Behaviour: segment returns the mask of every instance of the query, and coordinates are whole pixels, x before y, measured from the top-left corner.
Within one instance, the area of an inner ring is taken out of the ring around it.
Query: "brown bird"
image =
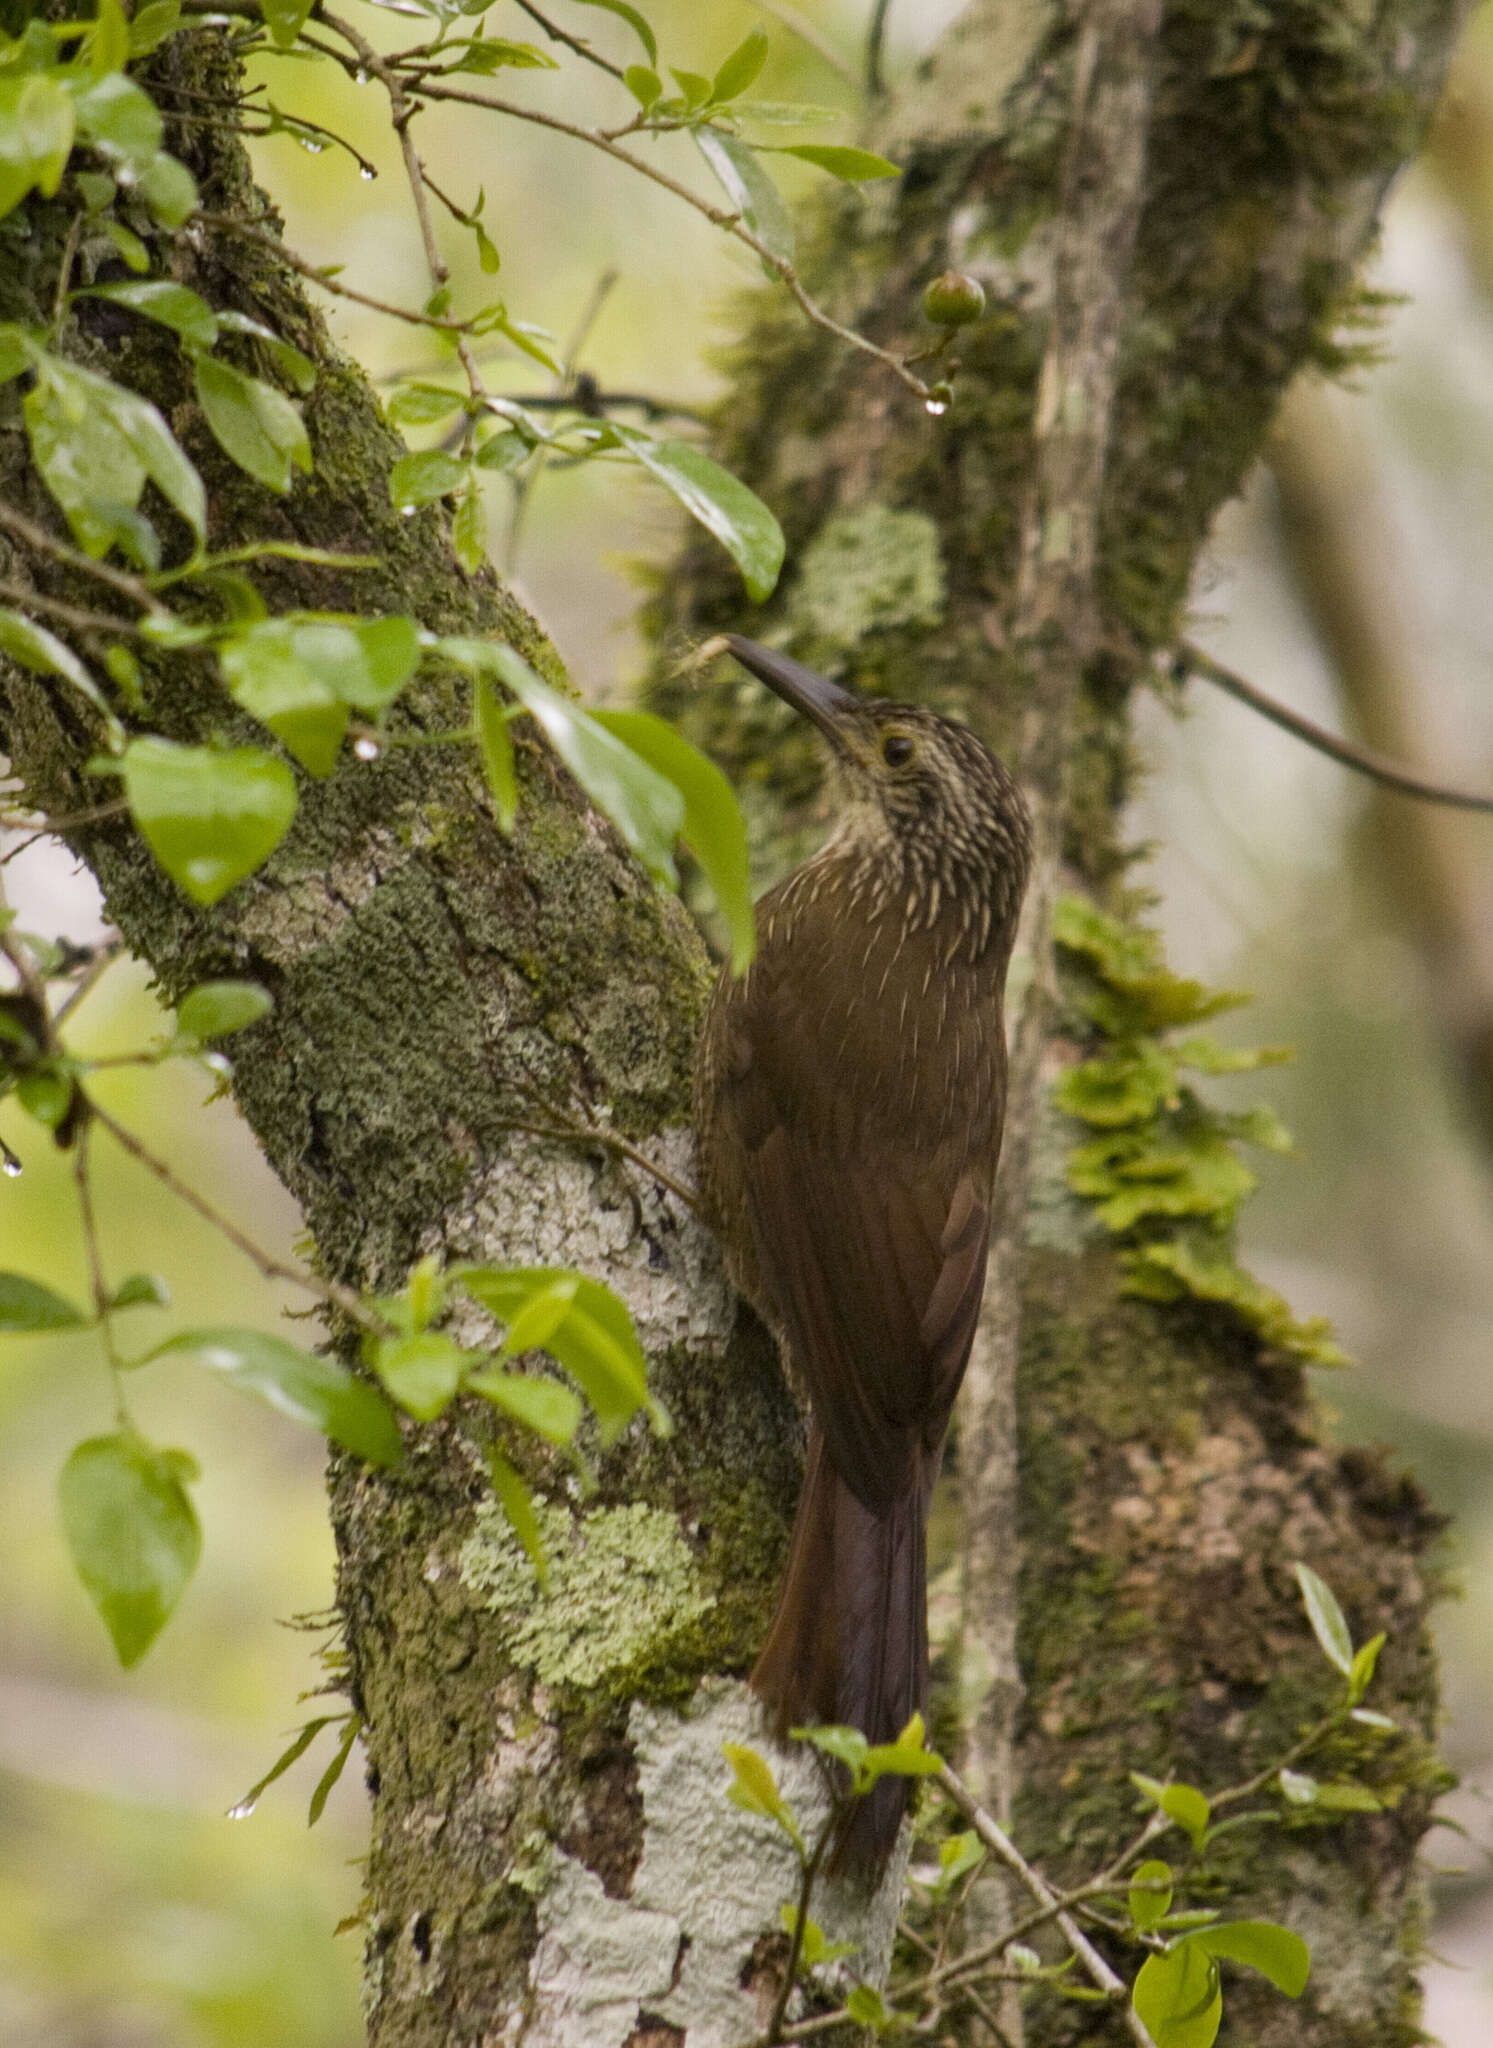
[[[1030,858],[1030,815],[1008,771],[969,730],[922,707],[858,698],[785,656],[730,634],[736,658],[826,735],[836,771],[839,823],[825,847],[760,900],[757,956],[745,976],[720,975],[695,1070],[701,1188],[724,1241],[731,1278],[772,1329],[788,1369],[806,1386],[813,1413],[803,1487],[776,1617],[751,1679],[780,1735],[795,1723],[849,1723],[875,1742],[890,1741],[928,1701],[925,1536],[929,1500],[980,1308],[1006,1087],[1002,994]],[[847,1814],[834,1863],[868,1880],[879,1876],[899,1832],[909,1781],[886,1777]]]

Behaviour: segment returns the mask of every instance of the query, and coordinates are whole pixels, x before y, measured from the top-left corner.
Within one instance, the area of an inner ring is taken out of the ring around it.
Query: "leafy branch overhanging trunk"
[[[1253,1905],[1309,1938],[1315,1975],[1299,2007],[1241,1985],[1229,2023],[1260,2044],[1414,2040],[1415,1848],[1433,1778],[1422,1505],[1377,1465],[1318,1445],[1303,1383],[1226,1310],[1126,1299],[1111,1241],[1062,1182],[1069,1133],[1043,1104],[1073,1027],[1047,965],[1043,914],[1075,884],[1122,909],[1126,694],[1173,631],[1213,510],[1239,483],[1292,373],[1339,360],[1334,328],[1387,184],[1421,133],[1461,10],[1450,0],[1394,0],[1371,15],[1315,0],[1279,9],[1106,0],[1077,9],[977,0],[883,117],[879,142],[908,169],[895,191],[822,213],[804,267],[831,308],[892,347],[913,343],[920,286],[953,260],[982,277],[995,314],[963,346],[956,405],[939,420],[775,300],[749,309],[721,452],[785,518],[795,565],[769,625],[821,668],[962,712],[1021,763],[1047,819],[995,1284],[957,1464],[967,1555],[945,1738],[1054,1875],[1094,1868],[1133,1825],[1129,1770],[1231,1781],[1288,1744],[1322,1699],[1289,1568],[1303,1556],[1338,1588],[1358,1637],[1389,1631],[1377,1700],[1407,1733],[1331,1760],[1380,1787],[1383,1811],[1289,1832],[1268,1859],[1218,1852],[1233,1911]],[[584,1502],[537,1461],[556,1584],[542,1609],[492,1507],[481,1453],[490,1418],[455,1413],[419,1434],[399,1475],[333,1467],[341,1599],[374,1796],[367,2014],[380,2048],[501,2039],[571,2048],[742,2043],[757,2025],[790,1864],[723,1796],[722,1737],[752,1738],[741,1673],[762,1631],[795,1487],[796,1422],[760,1333],[733,1310],[709,1236],[641,1174],[515,1131],[539,1103],[619,1128],[688,1173],[687,1076],[708,970],[698,939],[542,754],[526,750],[517,836],[501,838],[466,755],[405,751],[308,789],[296,827],[269,867],[209,915],[191,910],[116,822],[77,835],[117,922],[171,992],[224,972],[262,980],[278,1003],[237,1059],[237,1097],[338,1278],[391,1287],[419,1256],[568,1262],[607,1278],[632,1304],[676,1433],[628,1439]],[[207,232],[159,251],[173,274],[295,339],[320,366],[307,410],[317,474],[276,502],[225,463],[191,416],[171,346],[83,310],[67,335],[175,417],[208,485],[217,545],[273,534],[377,553],[384,567],[352,579],[286,563],[259,571],[273,605],[418,612],[433,629],[502,633],[553,676],[555,656],[508,596],[453,566],[435,513],[397,519],[385,483],[397,447],[358,371],[336,356],[294,282],[259,245]],[[34,677],[0,670],[0,742],[49,809],[87,806],[88,722]],[[749,697],[718,694],[708,737],[770,813],[802,797],[805,757]],[[33,202],[0,313],[46,317],[66,232],[60,206]],[[657,608],[664,633],[743,623],[739,596],[712,559],[690,552]],[[246,164],[218,130],[193,129],[176,144],[219,214],[251,201]],[[165,664],[151,679],[158,724],[182,738],[223,724],[223,708]],[[212,31],[165,46],[167,83],[226,96],[233,66]],[[1027,2015],[1032,2042],[1116,2039],[1119,2021],[1048,2002]],[[12,434],[0,441],[0,491],[39,521],[50,509]],[[461,715],[446,684],[422,683],[407,716],[431,730]],[[63,571],[16,551],[8,572],[73,596]]]

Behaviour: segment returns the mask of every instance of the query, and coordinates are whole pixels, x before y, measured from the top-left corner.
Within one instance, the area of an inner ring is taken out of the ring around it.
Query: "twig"
[[[82,234],[84,215],[80,208],[71,218],[60,259],[53,304],[51,327],[54,344],[60,342],[62,326],[68,304],[68,285]]]
[[[272,251],[290,268],[327,291],[403,322],[439,331],[457,333],[464,323],[448,315],[438,315],[397,305],[370,295],[332,276],[296,252],[280,238],[255,223],[234,216],[204,210],[193,217],[204,226],[235,233]]]
[[[35,611],[56,619],[81,633],[105,633],[118,637],[145,638],[139,624],[108,614],[90,611],[51,597],[8,578],[0,578],[0,599],[24,611]]]
[[[369,1309],[355,1291],[276,1257],[255,1243],[233,1221],[176,1174],[173,1168],[93,1100],[89,1097],[89,1109],[93,1117],[129,1155],[229,1241],[267,1278],[285,1280],[337,1308],[363,1329],[386,1335],[389,1327]]]
[[[430,210],[424,167],[415,146],[412,128],[418,105],[410,100],[396,64],[391,64],[357,29],[321,7],[318,18],[355,50],[364,69],[378,80],[388,96],[392,124],[397,134],[429,270],[439,292],[450,283],[450,270],[442,255]],[[463,322],[456,327],[456,348],[474,400],[487,395]]]
[[[1122,2009],[1128,2030],[1141,2048],[1155,2048],[1154,2040],[1129,2001],[1126,1987],[1104,1957],[1099,1953],[1040,1873],[1025,1860],[1011,1839],[969,1793],[954,1772],[944,1763],[937,1774],[940,1785],[995,1857],[1016,1876],[1032,1897],[1048,1910],[1090,1980]]]
[[[1354,771],[1404,795],[1455,808],[1493,814],[1493,796],[1438,783],[1416,775],[1385,756],[1350,743],[1274,699],[1192,643],[1184,641],[1177,650],[1172,669],[1178,680],[1190,674],[1211,682],[1286,731]]]
[[[519,9],[539,26],[551,39],[568,47],[581,58],[607,73],[619,82],[623,80],[623,70],[596,52],[584,38],[575,35],[549,20],[530,0],[516,0]]]
[[[553,1127],[510,1119],[502,1119],[502,1128],[558,1142],[591,1144],[626,1157],[670,1191],[694,1213],[699,1214],[700,1196],[622,1136],[594,1126],[561,1122]]]
[[[50,557],[66,567],[91,576],[130,598],[146,611],[159,614],[165,611],[144,580],[128,572],[84,554],[13,507],[0,502],[0,524],[36,553]]]
[[[603,151],[643,177],[664,188],[753,251],[789,291],[811,323],[881,363],[925,402],[930,388],[894,354],[832,318],[807,292],[792,261],[773,250],[743,222],[740,216],[712,204],[674,177],[626,150],[599,130],[586,128],[540,110],[461,87],[421,81],[421,97],[472,105],[559,132]]]
[[[865,77],[867,93],[874,98],[882,97],[886,90],[882,64],[884,33],[891,0],[876,0],[867,32],[865,62]]]
[[[74,988],[54,1013],[54,1026],[60,1026],[83,1002],[118,957],[122,949],[122,940],[116,935],[98,945]],[[111,811],[124,811],[127,807],[121,799],[117,804],[109,807]]]
[[[114,1381],[117,1418],[122,1428],[128,1421],[120,1378],[121,1364],[114,1340],[110,1300],[105,1278],[89,1173],[90,1128],[86,1110],[73,1146],[73,1170],[93,1302],[100,1337]]]

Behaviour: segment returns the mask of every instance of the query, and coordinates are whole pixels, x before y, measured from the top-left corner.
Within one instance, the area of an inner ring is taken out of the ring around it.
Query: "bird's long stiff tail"
[[[857,1727],[873,1744],[893,1741],[915,1712],[927,1713],[929,1662],[926,1609],[926,1516],[931,1485],[919,1476],[882,1517],[867,1509],[835,1470],[817,1427],[812,1437],[778,1610],[751,1679],[780,1737],[796,1724],[835,1723]],[[909,1795],[909,1779],[888,1775],[850,1809],[833,1846],[831,1867],[873,1881],[878,1880],[897,1838]]]

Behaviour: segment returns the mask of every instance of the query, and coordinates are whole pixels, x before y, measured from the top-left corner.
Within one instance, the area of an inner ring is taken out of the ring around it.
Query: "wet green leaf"
[[[778,522],[767,506],[744,483],[689,443],[654,439],[641,430],[610,422],[609,435],[677,498],[687,511],[720,541],[737,565],[751,597],[763,603],[775,587],[784,556],[785,540]]]
[[[275,388],[232,367],[215,356],[201,355],[195,360],[194,380],[197,397],[209,426],[220,446],[240,468],[267,488],[282,496],[290,490],[292,467],[310,474],[313,460],[304,422],[295,404]]]
[[[370,1464],[387,1467],[398,1463],[403,1453],[397,1421],[377,1387],[357,1378],[335,1360],[309,1353],[273,1334],[246,1328],[222,1326],[177,1333],[152,1350],[142,1364],[164,1356],[186,1355],[293,1420],[313,1427]]]
[[[177,1029],[184,1036],[200,1040],[235,1033],[259,1021],[274,1008],[274,1000],[269,991],[257,983],[243,980],[223,980],[200,984],[189,991],[177,1007]]]

